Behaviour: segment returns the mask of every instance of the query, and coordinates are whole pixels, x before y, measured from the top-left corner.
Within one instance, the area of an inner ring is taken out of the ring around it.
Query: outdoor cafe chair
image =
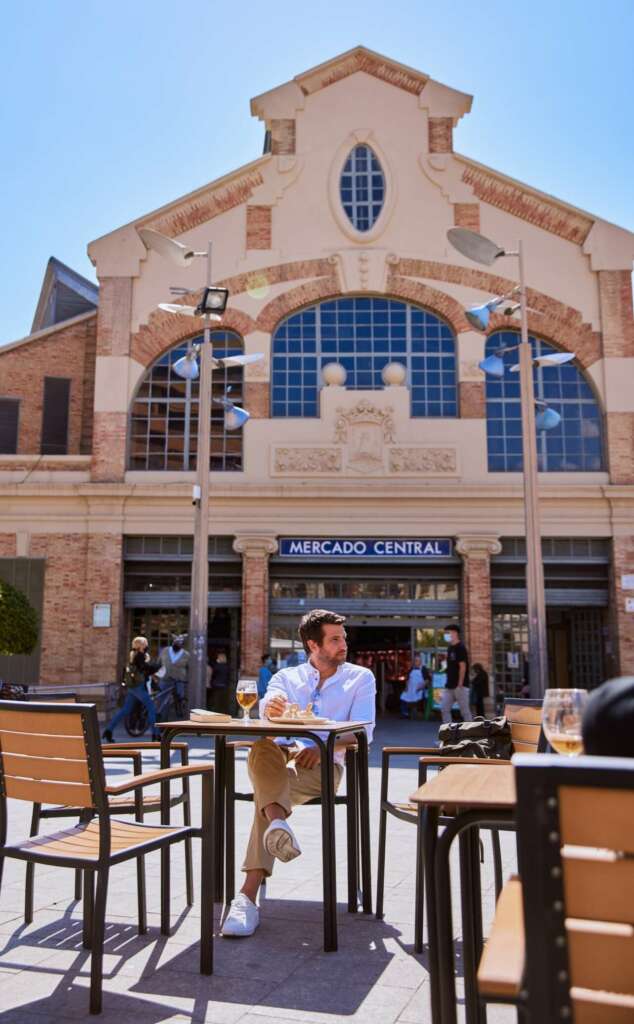
[[[570,1020],[578,1024],[625,1024],[634,1020],[634,760],[621,758],[518,755],[513,759],[517,792],[517,822],[519,877],[507,881],[497,905],[493,926],[479,964],[478,985],[481,1002],[513,1003],[528,1024]]]
[[[4,857],[53,866],[84,870],[88,883],[84,888],[84,945],[91,949],[90,1013],[100,1013],[102,1002],[102,970],[105,917],[109,873],[111,866],[161,849],[161,932],[169,935],[170,919],[169,846],[199,833],[202,838],[200,968],[202,974],[213,973],[213,897],[211,880],[213,875],[213,766],[181,766],[130,777],[114,785],[106,782],[96,707],[92,704],[67,704],[0,701],[0,884]],[[109,798],[133,792],[150,785],[195,774],[202,775],[202,828],[199,832],[190,826],[173,827],[112,819]],[[7,797],[42,804],[61,804],[84,809],[91,818],[58,832],[7,843]]]
[[[453,763],[464,763],[465,759],[439,756],[438,747],[404,746],[388,746],[383,748],[382,755],[380,802],[379,839],[377,874],[376,918],[384,918],[384,901],[387,825],[388,814],[416,827],[418,813],[416,805],[410,802],[395,802],[389,799],[389,773],[391,762],[394,757],[418,755],[420,759],[418,767],[418,787],[426,783],[428,767],[441,768]],[[504,703],[503,714],[510,723],[512,745],[515,752],[533,752],[546,750],[546,742],[541,726],[542,700],[507,698]],[[424,867],[422,849],[416,850],[414,951],[420,954],[423,949],[423,917]],[[497,830],[491,829],[496,895],[502,890],[502,867],[500,845]],[[472,758],[468,761],[475,766],[490,763],[489,759]],[[446,824],[453,816],[449,813],[439,816],[439,824]],[[501,759],[495,759],[497,765]]]

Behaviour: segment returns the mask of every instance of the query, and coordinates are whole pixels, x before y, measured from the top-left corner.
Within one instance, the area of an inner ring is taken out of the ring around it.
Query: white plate
[[[321,717],[312,717],[300,716],[292,718],[285,716],[275,718],[271,718],[267,720],[270,724],[297,725],[316,725],[331,724],[331,720]]]

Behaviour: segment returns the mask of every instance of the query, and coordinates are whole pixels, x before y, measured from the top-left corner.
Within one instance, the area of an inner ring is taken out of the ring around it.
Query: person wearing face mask
[[[445,686],[441,698],[441,715],[443,723],[451,722],[451,711],[453,704],[457,702],[464,721],[473,721],[469,703],[469,694],[468,675],[469,665],[467,647],[461,642],[459,626],[454,625],[445,626],[444,638],[448,645],[447,652],[447,673]]]
[[[188,675],[189,654],[184,648],[184,642],[185,636],[180,634],[174,634],[170,645],[162,651],[160,656],[161,666],[165,671],[163,676],[160,680],[160,687],[161,693],[169,689],[173,692],[177,709],[185,698],[185,691]]]

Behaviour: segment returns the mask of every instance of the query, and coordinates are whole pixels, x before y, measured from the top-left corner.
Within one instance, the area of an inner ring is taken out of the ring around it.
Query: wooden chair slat
[[[521,989],[525,962],[525,941],[521,882],[516,878],[512,878],[505,885],[498,900],[492,929],[481,958],[478,973],[478,987],[481,995],[487,998],[499,997],[512,999],[517,997]]]
[[[605,789],[598,787],[570,787],[562,786],[559,790],[560,831],[562,843],[574,846],[599,847],[626,852],[634,852],[634,791],[625,789]]]
[[[538,751],[537,744],[523,742],[521,741],[513,741],[513,747],[514,753],[537,753]]]
[[[36,852],[40,856],[79,858],[97,861],[99,854],[99,823],[93,820],[85,825],[77,826],[52,834],[35,837],[25,840],[13,849]],[[112,820],[111,839],[111,853],[116,854],[161,837],[166,837],[184,831],[180,826],[153,826]]]
[[[3,754],[3,761],[4,770],[8,775],[26,779],[68,782],[88,784],[90,781],[87,760],[71,760],[49,757],[27,757],[15,754]]]
[[[35,803],[46,803],[77,807],[88,808],[93,806],[93,800],[90,786],[71,783],[28,780],[5,775],[4,782],[6,796]]]
[[[541,726],[537,725],[517,723],[511,722],[511,735],[514,746],[518,742],[523,742],[531,745],[536,748],[539,740]]]
[[[82,714],[61,712],[57,713],[35,711],[31,712],[3,708],[0,712],[0,729],[10,731],[28,734],[36,734],[60,736],[83,736]]]
[[[77,758],[86,757],[86,749],[84,737],[52,736],[5,731],[0,730],[0,750],[4,753],[12,753],[45,757]]]
[[[616,859],[606,851],[596,851],[595,856],[567,855],[564,849],[563,858],[564,885],[566,912],[570,917],[601,921],[608,921],[634,924],[634,861],[630,859]]]
[[[505,704],[503,714],[510,723],[514,723],[541,726],[542,714],[542,708],[538,707],[524,706]]]
[[[571,984],[594,990],[634,995],[634,929],[631,925],[600,922],[581,921],[577,919],[568,919],[566,923],[568,938],[568,953]]]
[[[634,1018],[634,997],[605,992],[594,992],[582,987],[572,987],[571,993],[574,1010],[574,1018],[575,1024],[630,1024]]]

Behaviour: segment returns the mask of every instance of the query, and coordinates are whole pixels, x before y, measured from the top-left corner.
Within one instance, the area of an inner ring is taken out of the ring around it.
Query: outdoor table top
[[[311,725],[288,722],[275,724],[272,720],[250,719],[251,725],[244,725],[241,719],[233,719],[229,722],[206,722],[187,720],[156,723],[157,728],[164,730],[176,730],[180,733],[205,733],[221,735],[227,735],[244,734],[245,739],[250,735],[264,734],[278,736],[284,736],[320,733],[335,734],[359,730],[372,723],[361,721],[352,721],[325,723],[318,723]]]
[[[437,806],[444,805],[458,806],[462,809],[473,808],[492,808],[514,810],[516,803],[516,791],[513,765],[503,762],[498,765],[477,765],[477,759],[463,765],[449,765],[420,787],[410,798],[413,803]]]

